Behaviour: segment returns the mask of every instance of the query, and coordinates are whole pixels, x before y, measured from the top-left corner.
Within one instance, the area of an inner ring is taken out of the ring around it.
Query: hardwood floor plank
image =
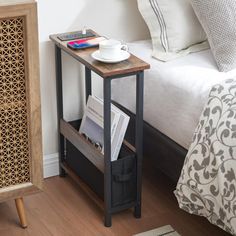
[[[95,204],[69,177],[63,178],[57,177],[46,179],[45,182],[44,192],[36,195],[26,197],[24,202],[28,221],[28,229],[22,229],[19,225],[19,220],[15,208],[14,201],[5,202],[0,204],[0,235],[3,236],[130,236],[134,234],[149,230],[169,224],[179,232],[183,236],[227,236],[228,234],[217,227],[209,223],[205,218],[191,215],[179,209],[173,191],[175,186],[164,176],[153,169],[145,166],[143,181],[143,196],[142,219],[134,219],[132,210],[123,211],[113,216],[112,228],[107,228],[103,226],[103,213],[100,207]]]

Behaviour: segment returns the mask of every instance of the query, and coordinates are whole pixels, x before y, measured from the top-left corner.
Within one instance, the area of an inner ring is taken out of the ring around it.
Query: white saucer
[[[91,55],[94,59],[100,61],[100,62],[109,63],[115,63],[123,61],[129,58],[130,57],[130,53],[126,51],[122,50],[121,49],[121,53],[119,57],[114,59],[105,59],[100,56],[100,51],[98,50],[94,52]]]

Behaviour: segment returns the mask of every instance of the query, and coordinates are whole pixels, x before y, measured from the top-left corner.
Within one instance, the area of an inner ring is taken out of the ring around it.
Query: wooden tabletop
[[[80,62],[90,69],[95,72],[102,77],[105,78],[133,73],[140,71],[151,68],[150,67],[150,65],[132,54],[131,55],[127,60],[117,63],[106,63],[100,62],[92,58],[91,54],[95,51],[98,50],[98,47],[93,48],[81,49],[77,50],[71,49],[67,46],[68,41],[61,41],[58,37],[59,33],[54,35],[50,35],[50,39],[59,47]],[[90,30],[93,32],[95,31]]]

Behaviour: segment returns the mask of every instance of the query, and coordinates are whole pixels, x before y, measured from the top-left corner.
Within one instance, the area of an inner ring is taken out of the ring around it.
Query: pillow
[[[188,0],[138,0],[138,6],[139,10],[145,21],[149,29],[151,35],[153,47],[153,55],[154,57],[163,61],[167,61],[187,54],[191,52],[194,52],[209,48],[209,44],[205,41],[206,39],[206,35],[199,22],[193,10],[191,5]]]
[[[226,72],[235,68],[236,68],[236,0],[190,0],[195,11],[207,35],[208,39],[212,52],[220,71],[224,71]]]
[[[145,21],[149,29],[151,35],[153,48],[153,56],[158,59],[164,61],[168,61],[187,54],[191,52],[195,52],[203,50],[210,47],[206,41],[206,35],[199,22],[193,10],[191,5],[188,0],[138,0],[138,6],[139,10]]]

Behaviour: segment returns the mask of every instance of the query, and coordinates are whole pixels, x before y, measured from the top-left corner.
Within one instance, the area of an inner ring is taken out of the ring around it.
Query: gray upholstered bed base
[[[172,140],[150,125],[144,122],[144,158],[150,158],[158,169],[159,170],[169,177],[172,181],[177,182],[184,162],[184,159],[187,153],[187,150],[176,143]],[[126,135],[126,139],[132,144],[134,144],[134,135],[135,115],[126,109],[116,103],[114,104],[118,106],[130,116],[131,118],[128,129]]]

